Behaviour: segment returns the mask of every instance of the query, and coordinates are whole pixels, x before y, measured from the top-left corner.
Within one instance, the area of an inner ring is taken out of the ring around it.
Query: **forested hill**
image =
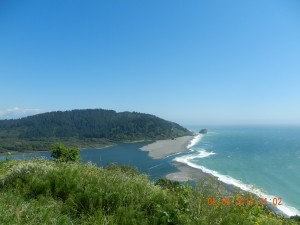
[[[61,111],[45,113],[14,120],[0,120],[0,139],[1,137],[0,150],[3,151],[11,150],[24,151],[27,147],[31,150],[41,150],[54,141],[68,142],[81,147],[94,143],[101,144],[125,141],[131,141],[149,139],[153,140],[158,139],[164,139],[192,134],[188,130],[175,123],[164,120],[153,115],[134,112],[122,112],[118,113],[112,110],[94,109],[76,110],[61,112]]]

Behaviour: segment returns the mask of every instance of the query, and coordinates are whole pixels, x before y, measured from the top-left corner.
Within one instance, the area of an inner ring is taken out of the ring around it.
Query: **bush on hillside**
[[[51,157],[58,161],[63,162],[77,162],[81,160],[80,153],[79,149],[74,147],[69,147],[69,148],[60,143],[57,143],[51,147]]]

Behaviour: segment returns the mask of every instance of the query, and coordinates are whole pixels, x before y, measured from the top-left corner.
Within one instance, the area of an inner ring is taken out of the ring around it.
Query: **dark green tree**
[[[72,161],[73,162],[81,161],[80,152],[78,148],[71,147],[69,148],[60,143],[55,143],[51,148],[51,157],[60,162],[68,162]]]

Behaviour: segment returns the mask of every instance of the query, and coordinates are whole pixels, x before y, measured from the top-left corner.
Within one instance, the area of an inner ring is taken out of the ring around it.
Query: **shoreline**
[[[189,182],[191,181],[196,183],[194,184],[198,184],[204,181],[207,182],[216,182],[219,184],[218,186],[218,190],[222,196],[234,196],[238,194],[239,193],[247,193],[252,195],[258,198],[260,198],[261,197],[256,194],[248,191],[243,190],[240,188],[232,184],[228,184],[222,181],[217,177],[210,174],[202,171],[201,169],[197,169],[181,162],[173,161],[172,164],[173,165],[180,171],[178,172],[166,174],[166,178],[173,181],[184,182]],[[288,218],[291,217],[282,211],[277,207],[273,205],[269,202],[268,201],[265,205],[268,209],[277,214],[280,215],[285,216],[283,217]],[[218,196],[215,197],[218,198]]]
[[[171,155],[172,155],[188,151],[188,147],[191,142],[195,137],[196,136],[182,136],[184,137],[180,137],[172,139],[162,140],[158,140],[153,143],[148,144],[140,148],[140,150],[149,152],[148,153],[149,157],[156,159],[162,159]]]
[[[229,184],[219,179],[219,177],[212,174],[206,172],[198,168],[195,168],[183,162],[173,160],[171,164],[176,167],[179,171],[174,173],[170,173],[165,176],[167,179],[180,182],[193,182],[198,183],[204,180],[213,180],[218,181],[222,190],[224,195],[229,195],[233,196],[238,193],[250,193],[258,198],[262,197],[255,193],[245,190],[233,184]],[[178,138],[175,140],[162,140],[143,146],[140,150],[144,151],[148,151],[151,158],[157,159],[161,159],[184,152],[189,151],[190,148],[200,141],[202,135],[198,134],[193,136],[186,136]],[[265,206],[275,213],[283,216],[288,218],[289,216],[277,207],[268,202]],[[179,144],[176,146],[174,145]]]
[[[197,182],[201,180],[202,179],[213,178],[213,176],[209,174],[195,168],[189,166],[183,163],[175,161],[173,161],[172,164],[174,166],[180,171],[178,172],[166,174],[166,178],[175,181],[180,181],[178,182],[187,181],[193,181]]]

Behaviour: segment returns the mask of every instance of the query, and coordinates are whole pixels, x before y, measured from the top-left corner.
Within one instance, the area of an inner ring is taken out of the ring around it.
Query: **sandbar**
[[[155,159],[161,159],[166,157],[167,156],[178,153],[188,151],[187,147],[190,142],[194,137],[195,136],[182,136],[184,137],[179,137],[174,139],[162,140],[155,141],[155,142],[142,147],[140,150],[149,152],[149,156]]]

